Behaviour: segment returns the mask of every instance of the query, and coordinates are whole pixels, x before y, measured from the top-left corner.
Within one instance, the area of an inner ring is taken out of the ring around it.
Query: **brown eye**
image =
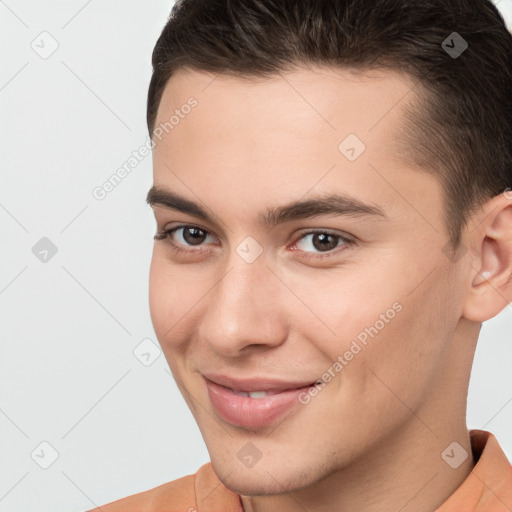
[[[302,251],[307,253],[326,252],[333,250],[340,245],[347,244],[349,241],[340,235],[338,235],[331,233],[319,231],[307,233],[297,242],[297,247]]]
[[[317,249],[321,251],[328,251],[334,249],[338,244],[337,238],[333,235],[322,233],[320,234],[315,234],[312,239],[312,245]]]
[[[177,249],[205,245],[204,242],[210,237],[211,241],[215,242],[216,241],[215,237],[206,230],[194,225],[181,225],[170,229],[158,232],[155,236],[155,239],[159,240],[163,240],[167,239],[171,245]]]
[[[205,239],[207,235],[206,231],[196,227],[191,226],[189,227],[179,228],[184,230],[182,236],[186,243],[192,245],[198,245],[202,243]]]

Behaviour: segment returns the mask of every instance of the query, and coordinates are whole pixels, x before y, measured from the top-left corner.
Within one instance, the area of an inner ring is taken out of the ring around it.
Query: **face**
[[[442,429],[443,410],[449,415],[464,393],[464,371],[455,363],[453,344],[460,330],[463,264],[455,265],[442,251],[449,238],[442,217],[441,187],[436,178],[401,160],[397,151],[402,125],[400,106],[411,100],[413,83],[405,76],[389,72],[360,73],[322,68],[306,68],[258,81],[187,70],[178,71],[168,82],[158,111],[154,152],[154,188],[149,197],[158,223],[150,276],[150,308],[155,331],[173,374],[204,437],[215,471],[228,487],[241,494],[273,494],[305,487],[350,467],[363,466],[368,457],[387,457],[396,439],[432,439],[432,431]]]

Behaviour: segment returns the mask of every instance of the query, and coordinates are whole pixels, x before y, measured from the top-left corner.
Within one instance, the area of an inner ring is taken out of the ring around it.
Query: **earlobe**
[[[503,193],[488,202],[484,207],[481,214],[472,221],[475,227],[470,228],[471,246],[475,248],[473,251],[474,257],[470,270],[470,289],[464,307],[463,317],[473,321],[480,322],[488,320],[501,312],[512,300],[512,200]]]

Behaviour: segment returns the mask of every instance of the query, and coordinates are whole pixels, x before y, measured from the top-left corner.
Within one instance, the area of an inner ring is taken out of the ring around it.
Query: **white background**
[[[0,377],[0,512],[82,511],[195,472],[209,457],[196,425],[170,375],[163,354],[146,368],[132,353],[143,339],[155,340],[148,309],[148,275],[155,221],[144,200],[151,183],[151,156],[146,157],[102,202],[93,197],[92,190],[103,183],[147,140],[145,109],[152,49],[172,7],[172,2],[161,1],[67,0],[48,2],[0,0],[2,64],[0,68],[1,158],[0,218],[2,238],[0,257],[0,318],[1,340]],[[468,427],[491,430],[512,459],[512,378],[511,307],[483,327],[471,380],[468,411]],[[44,264],[31,251],[43,236],[49,238],[59,251]],[[50,462],[51,448],[38,446],[46,440],[60,455],[48,469],[42,469],[31,456],[41,463]],[[500,0],[499,7],[512,25],[512,0]],[[40,53],[59,43],[55,52],[44,60],[31,48],[32,40]]]

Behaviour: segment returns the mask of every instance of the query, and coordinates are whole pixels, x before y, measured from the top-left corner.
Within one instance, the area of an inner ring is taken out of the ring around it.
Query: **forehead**
[[[214,207],[216,192],[234,205],[247,208],[259,198],[266,197],[276,203],[299,198],[311,191],[323,192],[334,189],[381,204],[397,202],[396,190],[389,183],[400,183],[401,193],[413,197],[424,192],[426,186],[433,188],[429,177],[422,173],[411,174],[411,164],[400,161],[398,149],[403,127],[402,107],[414,101],[416,83],[407,75],[390,71],[365,71],[312,67],[274,75],[269,78],[243,78],[190,70],[178,70],[168,82],[159,106],[155,127],[164,127],[154,149],[154,182],[209,198]],[[356,159],[347,158],[346,149],[355,148]]]
[[[323,151],[336,155],[339,143],[353,133],[370,149],[378,149],[383,159],[382,147],[395,146],[403,124],[400,108],[415,99],[413,80],[408,75],[389,71],[366,71],[320,67],[311,67],[274,75],[270,78],[238,77],[186,69],[178,70],[169,80],[162,96],[157,115],[156,127],[172,124],[168,130],[162,131],[162,141],[157,141],[156,152],[166,149],[179,159],[179,149],[194,142],[200,148],[197,157],[221,159],[220,146],[226,158],[243,153],[250,159],[265,160],[265,154],[275,159],[285,155],[288,160],[310,159]],[[195,100],[195,106],[191,109],[188,104]]]
[[[216,74],[189,69],[179,69],[169,79],[162,96],[158,111],[156,124],[163,123],[169,119],[169,114],[178,109],[192,96],[200,100],[202,113],[215,117],[237,116],[240,121],[249,114],[259,114],[250,120],[263,122],[266,116],[274,123],[279,119],[279,113],[289,119],[296,113],[296,118],[313,123],[311,128],[320,128],[322,122],[333,130],[349,128],[359,129],[363,132],[370,130],[386,118],[387,126],[400,118],[400,106],[414,97],[413,90],[417,84],[410,75],[389,70],[365,70],[310,66],[297,68],[293,71],[277,73],[269,77],[234,76],[225,74]],[[231,109],[236,104],[237,110]]]

